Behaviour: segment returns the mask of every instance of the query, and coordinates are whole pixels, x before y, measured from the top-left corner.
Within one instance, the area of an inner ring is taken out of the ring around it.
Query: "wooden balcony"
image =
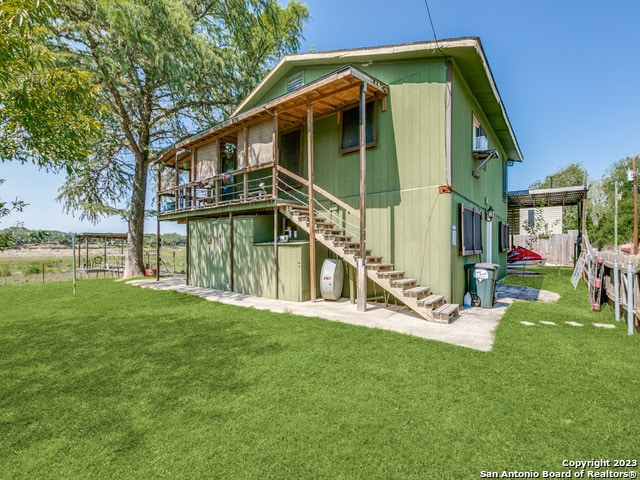
[[[179,220],[191,217],[207,216],[225,213],[229,211],[237,212],[261,210],[272,208],[299,202],[300,192],[279,180],[278,188],[274,188],[274,163],[261,165],[237,170],[198,181],[186,183],[162,189],[158,191],[158,214],[160,220]]]

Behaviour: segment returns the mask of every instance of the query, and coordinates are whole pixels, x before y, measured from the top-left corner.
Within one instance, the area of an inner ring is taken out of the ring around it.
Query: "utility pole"
[[[634,218],[633,241],[633,254],[636,255],[638,254],[638,203],[637,180],[637,175],[636,166],[637,156],[634,156],[633,161],[633,178],[634,182],[633,186],[634,200]]]
[[[614,212],[614,251],[617,256],[618,250],[618,200],[619,202],[618,193],[618,183],[617,180],[614,184],[615,191],[614,204],[615,205]]]

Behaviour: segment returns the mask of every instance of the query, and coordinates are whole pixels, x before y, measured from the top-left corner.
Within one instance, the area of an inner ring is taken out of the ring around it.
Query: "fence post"
[[[627,311],[628,333],[630,335],[634,334],[633,333],[634,303],[633,292],[634,275],[632,263],[633,262],[629,261],[627,263]]]
[[[617,259],[614,259],[613,263],[614,271],[614,285],[615,307],[615,320],[620,322],[620,307],[619,274],[619,264]]]

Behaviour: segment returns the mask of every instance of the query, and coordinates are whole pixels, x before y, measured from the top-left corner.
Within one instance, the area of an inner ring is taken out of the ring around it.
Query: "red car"
[[[509,251],[507,255],[507,260],[508,266],[535,266],[544,264],[544,260],[542,256],[531,250],[518,246]]]

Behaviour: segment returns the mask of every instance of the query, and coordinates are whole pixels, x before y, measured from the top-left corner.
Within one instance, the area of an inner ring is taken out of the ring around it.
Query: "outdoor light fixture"
[[[489,207],[486,212],[486,218],[487,222],[491,222],[493,219],[495,211],[494,210],[492,206],[489,206]]]

